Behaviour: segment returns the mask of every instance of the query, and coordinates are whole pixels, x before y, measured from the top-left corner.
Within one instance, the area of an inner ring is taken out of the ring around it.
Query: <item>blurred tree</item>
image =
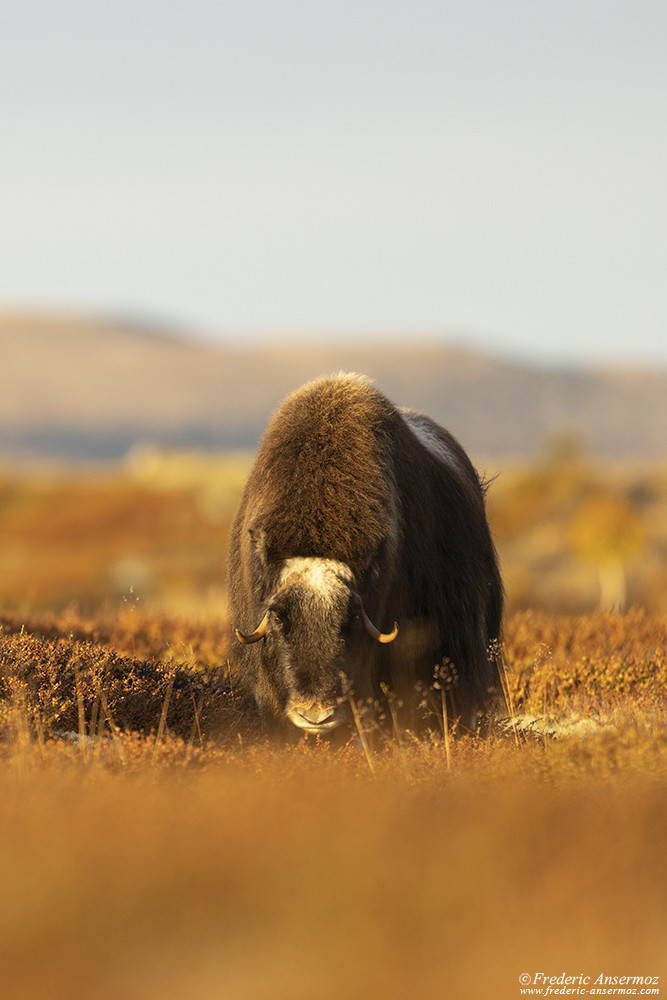
[[[509,487],[503,487],[502,475],[498,486],[490,491],[488,507],[494,533],[500,536],[524,535],[530,527],[547,523],[562,525],[564,532],[589,487],[592,473],[584,445],[578,436],[566,432],[549,437],[539,458],[525,467],[521,473],[512,477]]]
[[[575,552],[584,560],[595,565],[598,571],[600,590],[599,606],[601,610],[623,610],[627,601],[626,566],[641,552],[646,540],[644,525],[633,506],[624,498],[608,491],[598,490],[581,504],[570,526],[570,541]]]
[[[565,429],[547,436],[542,449],[542,464],[546,467],[552,469],[559,469],[571,467],[578,467],[588,464],[588,450],[584,439],[578,431]]]

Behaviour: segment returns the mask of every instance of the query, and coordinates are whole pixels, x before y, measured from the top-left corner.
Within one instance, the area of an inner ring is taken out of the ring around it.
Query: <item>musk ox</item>
[[[475,729],[477,713],[487,713],[501,689],[496,658],[488,651],[501,632],[503,588],[485,513],[485,487],[463,449],[447,431],[423,414],[395,407],[367,378],[352,374],[342,374],[308,383],[286,399],[271,420],[250,473],[231,532],[229,593],[235,636],[233,658],[243,681],[253,694],[266,727],[275,734],[324,733],[350,722],[356,704],[380,704],[390,696],[394,721],[401,706],[400,726],[412,727],[442,723],[442,689],[433,696],[429,724],[427,691],[434,692],[434,672],[444,665],[449,675],[448,716],[465,729]]]

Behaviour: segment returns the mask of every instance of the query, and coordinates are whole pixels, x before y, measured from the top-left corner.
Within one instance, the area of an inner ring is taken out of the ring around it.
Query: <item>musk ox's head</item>
[[[268,601],[262,618],[254,632],[247,635],[235,629],[236,639],[245,644],[263,642],[261,654],[265,682],[270,690],[271,711],[302,730],[317,733],[329,732],[348,719],[343,687],[344,677],[354,682],[355,664],[361,656],[362,644],[370,639],[382,643],[392,642],[398,632],[398,625],[390,633],[381,633],[368,618],[352,572],[346,564],[332,559],[296,557],[284,561],[273,593]]]

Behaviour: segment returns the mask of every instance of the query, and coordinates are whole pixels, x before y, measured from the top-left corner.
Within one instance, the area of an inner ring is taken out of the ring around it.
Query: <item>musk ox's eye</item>
[[[360,631],[361,613],[353,609],[348,615],[342,629],[343,635],[350,638]]]
[[[290,621],[289,616],[286,611],[280,608],[272,607],[270,610],[272,620],[274,624],[284,629],[285,630],[289,628]]]

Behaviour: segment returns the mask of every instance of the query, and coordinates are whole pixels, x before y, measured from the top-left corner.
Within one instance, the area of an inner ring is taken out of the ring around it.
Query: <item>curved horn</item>
[[[251,634],[247,635],[244,634],[235,628],[235,635],[239,642],[246,644],[251,644],[257,642],[265,636],[267,629],[269,618],[269,612],[267,611],[258,626]]]
[[[364,625],[367,632],[372,638],[381,643],[390,643],[395,639],[398,634],[398,624],[394,621],[394,627],[391,633],[381,633],[371,621],[364,610],[362,608],[362,616]]]

